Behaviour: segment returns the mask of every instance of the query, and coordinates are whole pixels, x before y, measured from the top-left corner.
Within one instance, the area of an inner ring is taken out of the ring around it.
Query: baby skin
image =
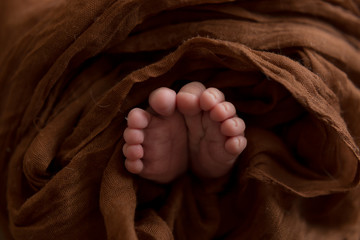
[[[169,183],[189,169],[197,176],[204,179],[222,177],[228,173],[245,147],[247,142],[244,135],[245,123],[241,118],[237,117],[234,105],[226,101],[223,93],[215,88],[207,88],[199,82],[191,82],[181,88],[178,93],[168,88],[158,88],[149,95],[149,108],[145,110],[136,107],[129,112],[127,121],[128,125],[124,132],[125,143],[123,149],[123,153],[126,157],[125,166],[129,172],[159,183]]]

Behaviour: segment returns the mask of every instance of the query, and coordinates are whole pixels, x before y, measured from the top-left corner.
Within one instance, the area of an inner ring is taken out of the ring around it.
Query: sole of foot
[[[173,90],[166,88],[159,88],[152,92],[149,97],[150,108],[146,110],[136,108],[131,110],[128,115],[128,126],[124,133],[125,142],[123,152],[126,158],[125,165],[128,171],[141,177],[161,183],[169,183],[187,170],[190,161],[190,167],[193,173],[201,178],[218,178],[228,173],[239,156],[246,146],[246,139],[244,135],[245,125],[242,119],[236,116],[236,110],[232,103],[226,101],[223,93],[215,88],[207,88],[199,82],[193,82],[186,85],[176,94]]]
[[[184,86],[177,95],[177,108],[184,116],[188,132],[188,137],[189,155],[191,162],[191,168],[195,175],[204,178],[218,178],[228,173],[234,164],[237,158],[245,148],[247,143],[244,133],[245,129],[245,124],[243,120],[236,115],[236,109],[232,103],[225,101],[225,96],[221,91],[215,88],[207,88],[202,84],[198,82],[193,82]]]

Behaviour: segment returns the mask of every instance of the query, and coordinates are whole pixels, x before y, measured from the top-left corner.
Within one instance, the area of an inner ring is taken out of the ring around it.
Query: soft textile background
[[[360,239],[359,145],[360,83],[360,0],[256,0],[252,1],[200,0],[101,0],[2,0],[0,4],[0,204],[1,227],[9,239],[291,239]],[[137,178],[125,172],[121,152],[126,113],[135,106],[146,106],[147,95],[156,87],[167,86],[176,89],[190,81],[202,81],[205,85],[219,87],[235,105],[247,124],[248,147],[230,174],[224,178],[201,182],[189,173],[165,187]]]

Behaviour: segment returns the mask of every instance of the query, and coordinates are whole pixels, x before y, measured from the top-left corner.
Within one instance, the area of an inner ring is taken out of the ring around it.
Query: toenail
[[[240,146],[240,141],[238,137],[236,137],[234,138],[235,144],[234,145]]]
[[[239,150],[242,151],[244,147],[244,142],[242,137],[239,137],[235,140],[237,140],[237,145]]]
[[[235,119],[233,119],[234,125],[235,128],[239,127],[237,126],[239,125],[237,120]]]
[[[217,99],[217,94],[213,91],[209,91],[210,96],[215,100]]]
[[[239,137],[238,139],[240,148],[243,150],[246,146],[247,144],[247,139],[244,137]]]

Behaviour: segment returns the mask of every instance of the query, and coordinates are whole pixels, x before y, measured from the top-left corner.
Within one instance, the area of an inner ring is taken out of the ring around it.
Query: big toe
[[[186,116],[192,116],[197,114],[201,111],[200,104],[200,98],[201,94],[205,91],[205,87],[202,83],[198,82],[192,82],[183,86],[178,93],[176,101],[177,107],[179,111],[180,112]]]
[[[176,92],[173,90],[168,88],[162,87],[155,90],[150,94],[149,99],[149,103],[151,108],[157,113],[163,116],[169,116],[173,114],[175,110],[176,106]]]

